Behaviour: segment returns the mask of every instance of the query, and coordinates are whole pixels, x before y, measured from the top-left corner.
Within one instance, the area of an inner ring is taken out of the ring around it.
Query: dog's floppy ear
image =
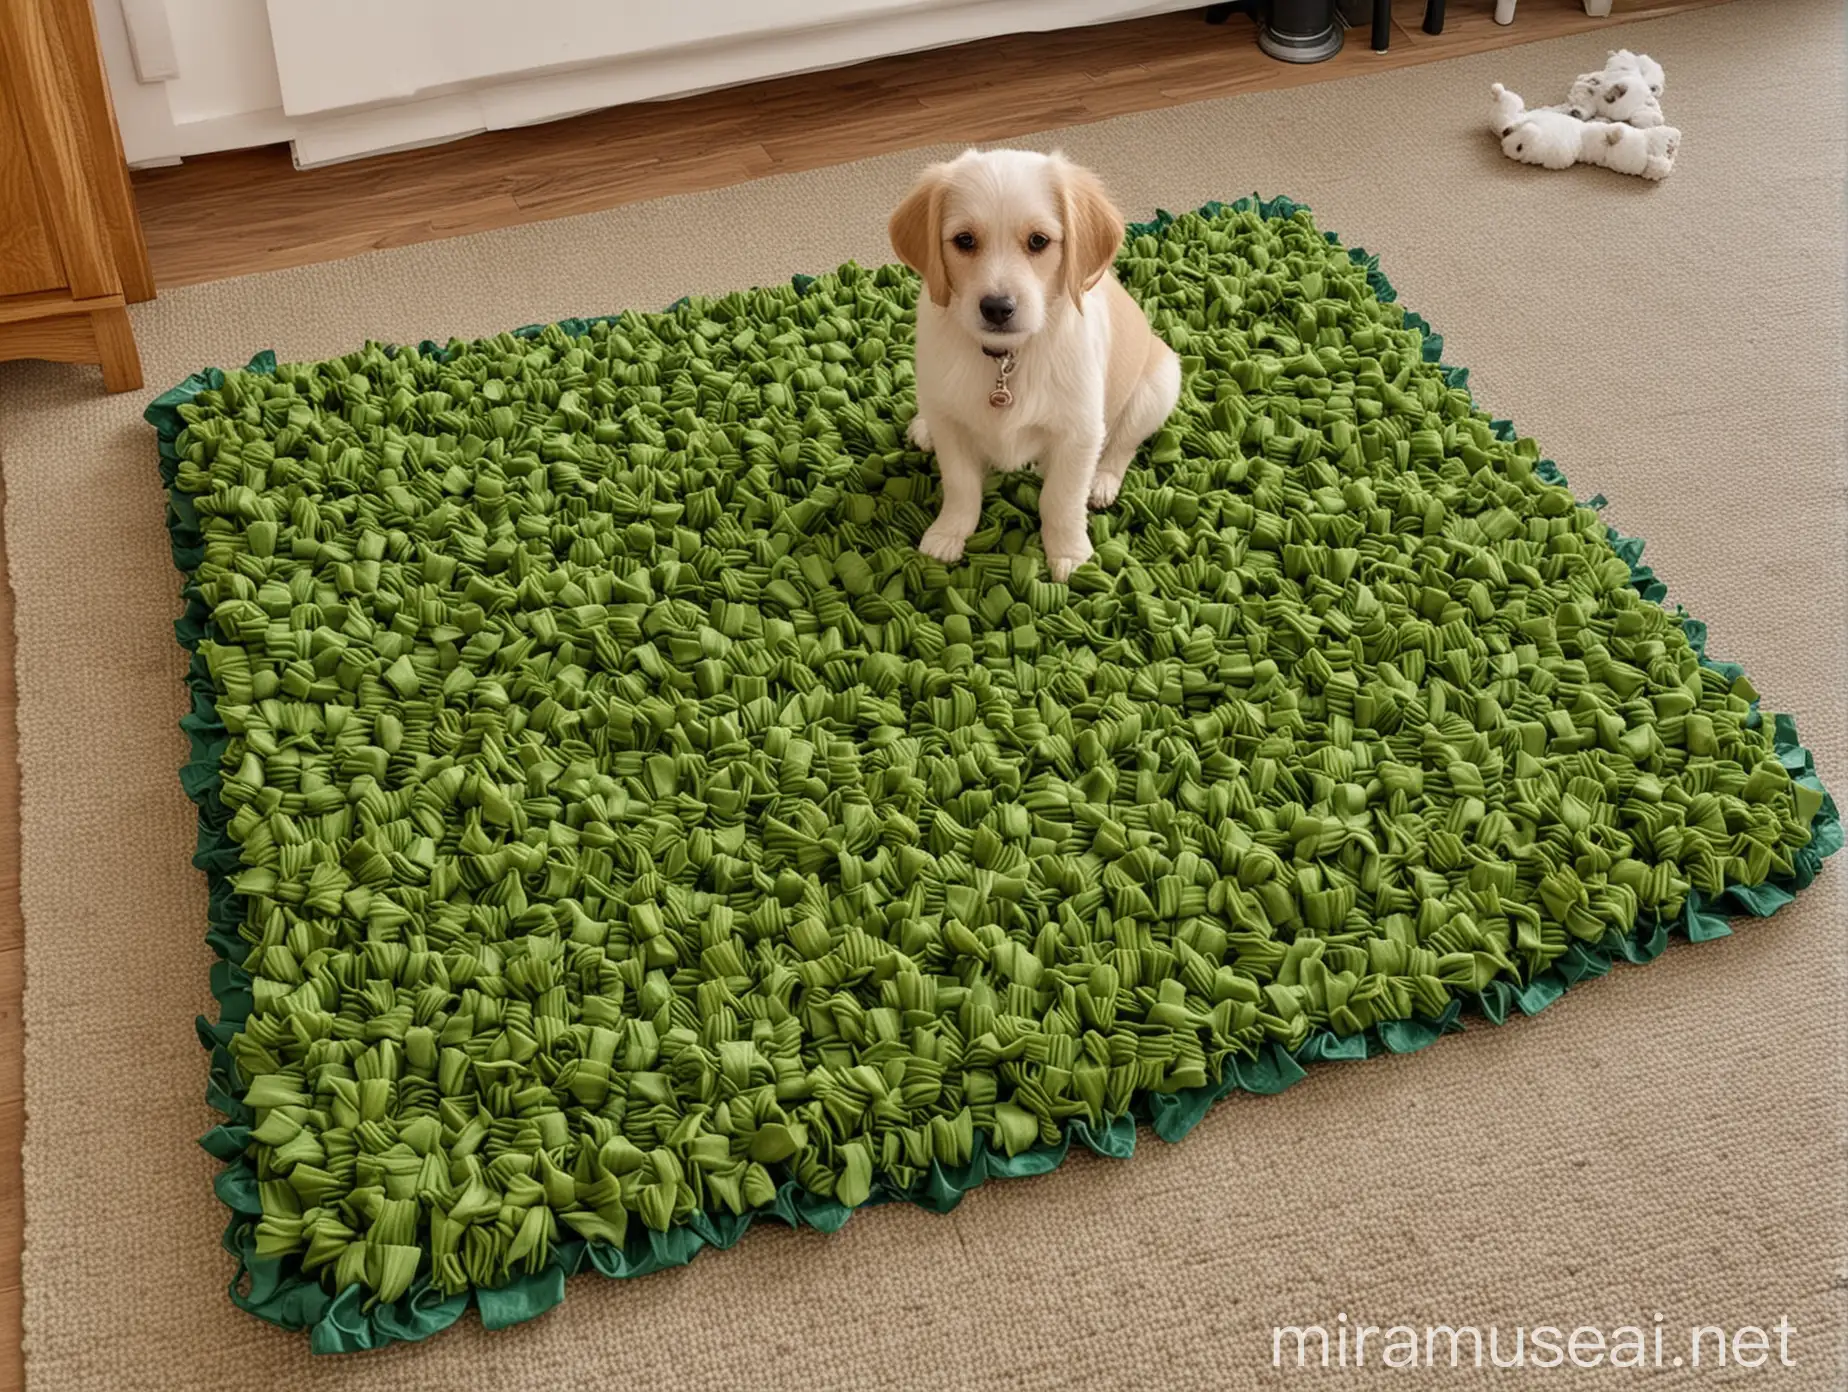
[[[947,306],[952,295],[943,254],[942,220],[946,178],[944,165],[932,165],[925,170],[918,181],[890,217],[888,228],[891,245],[901,261],[919,273],[932,301],[939,306]]]
[[[1082,313],[1083,295],[1109,270],[1121,245],[1126,229],[1125,219],[1115,206],[1094,174],[1054,154],[1063,222],[1063,286]]]

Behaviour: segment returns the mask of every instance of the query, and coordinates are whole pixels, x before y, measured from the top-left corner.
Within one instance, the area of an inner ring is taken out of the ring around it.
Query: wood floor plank
[[[1208,27],[1197,10],[1045,34],[1014,35],[656,103],[643,103],[316,170],[296,171],[284,146],[199,157],[174,168],[139,172],[133,180],[157,283],[167,287],[350,256],[359,252],[580,213],[939,142],[993,142],[1048,128],[1251,91],[1285,88],[1588,31],[1612,22],[1584,16],[1580,0],[1523,0],[1512,26],[1494,24],[1491,0],[1452,0],[1444,34],[1423,34],[1416,0],[1400,0],[1389,53],[1371,53],[1364,30],[1350,31],[1344,52],[1325,64],[1293,65],[1272,61],[1257,50],[1250,18]],[[1729,0],[1619,0],[1614,20],[1659,17]]]
[[[14,600],[5,563],[4,539],[0,536],[0,1392],[20,1392],[24,1385],[23,1304],[20,1261],[23,1244],[23,1004],[24,930],[19,896],[20,828],[14,621]],[[5,507],[4,479],[0,476],[0,513]]]
[[[17,1256],[22,1244],[23,1214],[23,1179],[19,1158],[15,1152],[8,1164],[0,1165],[0,1245],[16,1254],[0,1274],[0,1291],[21,1289],[20,1271]],[[23,1132],[23,1102],[17,1097],[0,1101],[0,1136],[10,1134],[19,1137]],[[4,1358],[0,1356],[0,1389],[5,1387]],[[10,1344],[16,1346],[19,1341],[16,1328]]]
[[[24,953],[23,946],[0,949],[0,1103],[23,1100],[23,1033],[22,1020]],[[4,1285],[8,1274],[0,1262],[0,1285]],[[0,1145],[4,1145],[4,1137],[0,1135]]]

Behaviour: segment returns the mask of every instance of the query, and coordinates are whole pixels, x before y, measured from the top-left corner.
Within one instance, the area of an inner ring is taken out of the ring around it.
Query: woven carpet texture
[[[1449,1039],[1416,1056],[1327,1068],[1279,1098],[1232,1098],[1177,1147],[1144,1146],[1127,1166],[1077,1156],[1053,1175],[980,1189],[949,1217],[888,1207],[828,1237],[766,1226],[734,1251],[635,1282],[578,1281],[561,1312],[493,1337],[469,1321],[430,1345],[311,1364],[304,1344],[231,1308],[211,1160],[193,1142],[212,1121],[190,1017],[207,1006],[203,882],[190,865],[192,813],[177,785],[182,661],[167,627],[179,611],[139,400],[101,398],[72,370],[26,364],[0,372],[0,464],[8,471],[7,547],[18,603],[27,975],[27,1370],[32,1387],[563,1387],[637,1380],[827,1386],[1257,1383],[1268,1378],[1273,1323],[1527,1323],[1792,1324],[1798,1365],[1784,1386],[1838,1386],[1842,1338],[1843,898],[1832,873],[1775,919],[1579,989],[1537,1019]],[[1771,708],[1793,711],[1827,781],[1844,758],[1840,5],[1818,0],[1741,4],[1396,74],[1175,109],[1041,136],[1099,170],[1133,217],[1258,190],[1299,196],[1325,225],[1380,254],[1404,302],[1436,323],[1484,406],[1519,423],[1623,532],[1642,536],[1673,597],[1710,624],[1712,655],[1744,663]],[[931,150],[559,222],[173,293],[136,313],[151,384],[269,345],[283,358],[320,358],[371,337],[413,342],[728,289],[857,260],[884,262],[883,216]],[[1536,99],[1620,43],[1649,50],[1669,68],[1668,112],[1689,135],[1680,167],[1659,189],[1592,169],[1556,175],[1507,163],[1481,128],[1487,83],[1499,79]],[[1782,159],[1761,126],[1768,91],[1810,103],[1802,152]]]

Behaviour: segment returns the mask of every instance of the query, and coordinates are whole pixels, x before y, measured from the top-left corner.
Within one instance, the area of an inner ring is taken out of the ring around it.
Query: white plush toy
[[[1666,125],[1660,102],[1665,86],[1665,75],[1661,65],[1647,55],[1619,49],[1610,53],[1605,67],[1601,72],[1581,74],[1575,81],[1565,103],[1543,109],[1570,114],[1583,119],[1622,122],[1642,129]]]
[[[1500,140],[1504,154],[1517,161],[1559,170],[1583,162],[1654,180],[1665,178],[1672,170],[1681,132],[1665,125],[1642,129],[1622,123],[1582,120],[1568,113],[1544,108],[1528,110],[1519,96],[1498,83],[1492,85],[1491,129]]]

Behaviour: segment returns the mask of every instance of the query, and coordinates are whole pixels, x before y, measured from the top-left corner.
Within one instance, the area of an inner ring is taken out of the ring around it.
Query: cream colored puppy
[[[980,522],[985,473],[1037,464],[1044,476],[1040,504],[1043,543],[1051,575],[1061,582],[1092,555],[1086,508],[1111,505],[1136,448],[1166,420],[1178,399],[1181,366],[1111,271],[1126,225],[1094,176],[1057,153],[970,150],[951,162],[930,166],[890,219],[889,235],[898,257],[923,277],[916,334],[917,414],[910,431],[918,448],[936,451],[944,490],[943,510],[918,543],[921,552],[953,564]]]

